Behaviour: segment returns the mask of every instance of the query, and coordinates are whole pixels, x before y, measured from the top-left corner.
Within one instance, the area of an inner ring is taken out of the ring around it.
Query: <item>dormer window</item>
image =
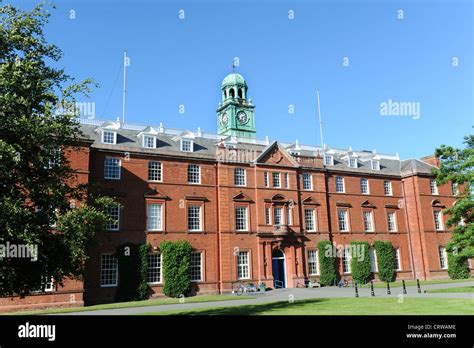
[[[156,148],[156,138],[155,136],[145,135],[143,137],[143,147],[146,148]]]
[[[371,160],[371,169],[374,170],[380,170],[380,161],[378,160]]]
[[[349,157],[348,160],[348,164],[350,168],[357,168],[358,166],[357,158],[353,157]]]
[[[324,165],[334,165],[334,159],[332,155],[326,154],[324,156]]]
[[[181,151],[186,152],[193,152],[193,140],[187,139],[181,139]]]
[[[107,144],[116,144],[117,134],[117,132],[108,130],[103,130],[102,133],[102,143]]]

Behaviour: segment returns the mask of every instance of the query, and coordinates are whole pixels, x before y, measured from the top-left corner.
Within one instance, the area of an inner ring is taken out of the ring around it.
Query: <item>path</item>
[[[238,300],[234,300],[207,302],[186,303],[140,307],[121,308],[65,313],[60,315],[129,315],[144,314],[152,312],[175,310],[188,310],[202,308],[208,308],[240,306],[250,304],[259,304],[273,302],[288,301],[292,299],[295,301],[307,299],[324,298],[354,298],[354,288],[346,288],[324,287],[311,289],[303,288],[280,289],[266,292],[263,294],[255,295],[255,298]],[[407,297],[414,298],[463,298],[472,299],[474,305],[474,293],[417,293],[417,286],[407,286]],[[429,289],[438,289],[469,286],[474,285],[472,281],[466,282],[439,284],[422,285],[422,291]],[[386,295],[386,288],[374,288],[376,298],[385,298],[390,297],[395,299],[398,295],[402,294],[402,287],[391,288],[391,295]],[[371,297],[370,287],[359,288],[359,298],[365,298]]]

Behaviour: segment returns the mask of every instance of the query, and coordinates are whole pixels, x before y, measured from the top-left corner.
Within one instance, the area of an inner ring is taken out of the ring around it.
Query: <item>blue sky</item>
[[[258,137],[292,142],[296,139],[305,144],[320,145],[316,98],[316,88],[320,90],[325,143],[330,147],[375,150],[381,153],[400,154],[401,158],[418,157],[432,153],[442,143],[462,147],[462,137],[472,132],[474,110],[473,29],[473,4],[469,0],[413,1],[238,1],[66,0],[55,0],[56,7],[46,31],[48,40],[58,45],[65,54],[59,65],[78,80],[92,76],[101,86],[91,94],[90,101],[95,103],[96,118],[115,119],[121,115],[122,71],[123,49],[127,49],[131,64],[127,70],[127,96],[126,121],[154,125],[162,122],[168,127],[217,132],[216,108],[220,98],[220,85],[236,56],[241,64],[236,70],[245,77],[249,86],[249,94],[256,106],[255,115]],[[389,101],[420,103],[420,117],[402,116],[381,116],[380,104]],[[31,8],[35,1],[8,1],[23,8]],[[343,66],[344,57],[349,58],[349,66]],[[179,113],[179,105],[186,107],[183,115]],[[184,10],[185,19],[179,19],[180,10]],[[289,113],[289,105],[294,105],[294,114]],[[294,18],[289,20],[289,11],[294,11]],[[76,18],[71,19],[72,9]]]

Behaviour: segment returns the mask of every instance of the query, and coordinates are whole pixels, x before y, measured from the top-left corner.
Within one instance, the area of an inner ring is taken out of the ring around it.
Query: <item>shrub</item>
[[[329,286],[333,285],[336,279],[336,273],[335,260],[332,243],[328,240],[323,240],[318,242],[318,255],[320,270],[320,284],[322,285]]]
[[[123,301],[142,300],[146,299],[147,297],[148,286],[146,280],[148,245],[144,244],[140,245],[138,244],[126,243],[117,248],[116,256],[118,260],[119,280],[116,295],[116,301],[123,302]]]
[[[395,259],[394,254],[394,250],[391,242],[375,241],[374,245],[376,252],[377,256],[378,276],[381,281],[386,282],[391,282],[394,280],[395,272],[394,267]]]
[[[165,295],[171,297],[178,297],[181,295],[187,295],[190,291],[191,285],[189,276],[190,260],[190,256],[192,248],[188,241],[165,241],[160,244],[160,249],[163,256],[163,264],[164,286],[163,290]]]
[[[466,279],[470,278],[470,275],[468,266],[467,262],[467,258],[454,255],[453,253],[448,253],[448,274],[451,279]]]
[[[353,241],[351,244],[351,271],[353,280],[359,283],[363,284],[367,282],[370,278],[372,274],[371,269],[371,265],[369,253],[369,244],[366,242],[362,242]]]

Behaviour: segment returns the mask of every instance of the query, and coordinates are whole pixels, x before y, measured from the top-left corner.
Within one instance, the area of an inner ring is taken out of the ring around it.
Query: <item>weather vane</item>
[[[232,71],[235,72],[235,68],[238,66],[235,64],[235,61],[233,61],[232,66]]]

